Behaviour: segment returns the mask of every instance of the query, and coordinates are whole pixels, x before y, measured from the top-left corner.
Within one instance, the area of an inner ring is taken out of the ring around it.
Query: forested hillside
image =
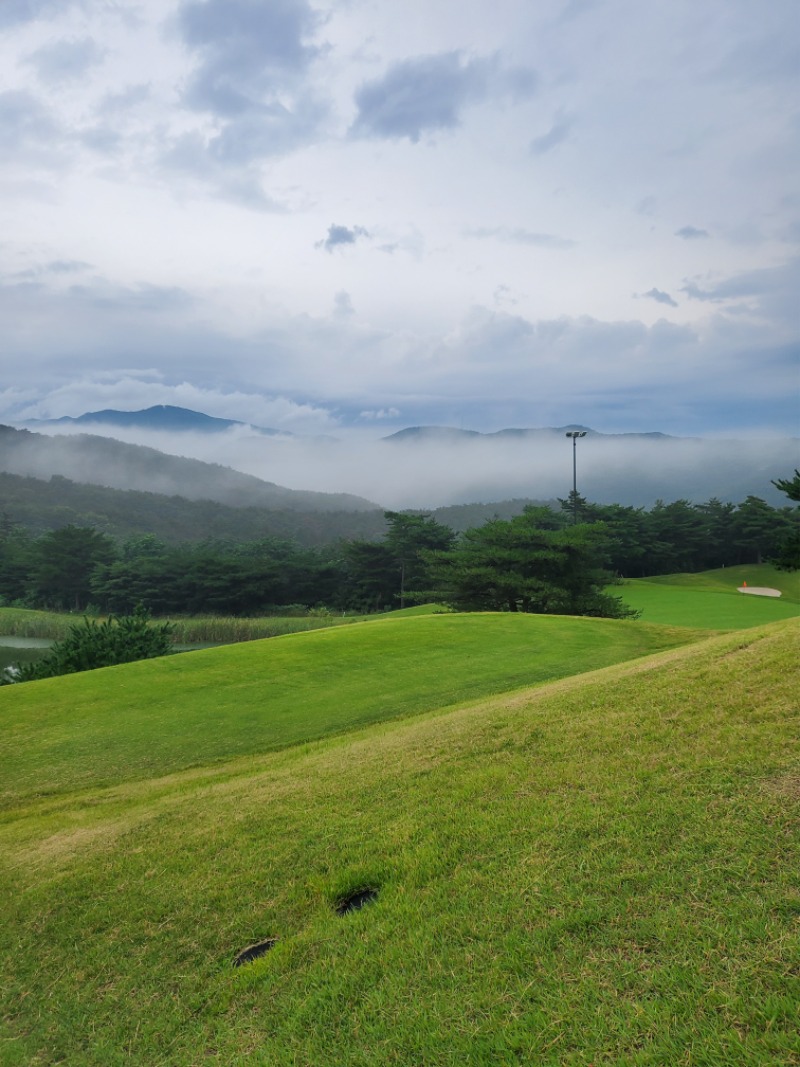
[[[382,510],[311,511],[276,507],[237,507],[210,500],[189,500],[181,496],[131,490],[123,490],[77,482],[56,475],[46,480],[0,472],[0,515],[37,535],[70,524],[91,527],[122,540],[150,534],[169,543],[196,541],[210,538],[244,542],[266,537],[289,538],[304,546],[326,545],[341,538],[377,538],[386,530]]]

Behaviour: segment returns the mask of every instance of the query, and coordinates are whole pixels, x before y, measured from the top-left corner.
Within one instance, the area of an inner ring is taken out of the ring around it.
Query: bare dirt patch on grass
[[[765,781],[764,786],[768,792],[795,800],[800,800],[800,770]]]

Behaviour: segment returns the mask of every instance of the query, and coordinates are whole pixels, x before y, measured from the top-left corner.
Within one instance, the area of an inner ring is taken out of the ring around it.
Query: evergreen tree
[[[91,528],[69,525],[49,532],[37,540],[31,576],[31,591],[40,603],[57,608],[80,611],[85,609],[90,601],[92,578],[98,566],[109,563],[116,555],[116,546],[111,538]]]
[[[793,509],[784,509],[787,513],[787,524],[790,528],[786,531],[780,540],[771,561],[781,570],[793,571],[800,570],[800,506]],[[792,479],[776,479],[772,484],[787,495],[791,501],[800,503],[800,470],[795,469]]]
[[[587,615],[622,618],[634,615],[620,600],[602,592],[610,577],[602,566],[608,549],[608,536],[602,524],[581,524],[560,530],[543,528],[539,523],[538,509],[533,508],[508,521],[493,520],[480,527],[468,530],[451,549],[431,554],[432,579],[436,597],[458,610],[480,610]]]

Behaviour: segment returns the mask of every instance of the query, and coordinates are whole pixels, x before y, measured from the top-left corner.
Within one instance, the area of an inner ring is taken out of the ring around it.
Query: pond
[[[0,635],[0,671],[4,671],[8,667],[14,664],[30,663],[43,657],[53,642],[47,639],[19,637],[7,635]]]
[[[0,635],[0,647],[5,647],[17,649],[48,649],[54,642],[50,639],[25,637],[21,637],[8,635]]]

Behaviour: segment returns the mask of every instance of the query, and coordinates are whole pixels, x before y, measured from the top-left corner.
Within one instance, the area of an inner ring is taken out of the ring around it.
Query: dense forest
[[[140,604],[156,616],[206,613],[242,615],[284,611],[293,606],[341,611],[384,611],[422,599],[438,598],[455,605],[501,609],[607,614],[614,606],[581,600],[586,588],[598,593],[610,576],[642,577],[780,559],[787,546],[798,544],[800,508],[775,508],[752,495],[738,505],[712,500],[698,505],[682,500],[657,504],[649,510],[618,505],[597,505],[572,495],[555,507],[530,506],[513,518],[494,517],[458,533],[432,514],[386,512],[381,518],[383,536],[348,537],[320,545],[301,544],[298,540],[265,535],[248,540],[218,537],[172,543],[152,534],[116,539],[101,529],[70,524],[37,534],[5,516],[0,523],[0,597],[3,604],[64,610],[130,613]],[[790,497],[795,481],[778,483]]]

